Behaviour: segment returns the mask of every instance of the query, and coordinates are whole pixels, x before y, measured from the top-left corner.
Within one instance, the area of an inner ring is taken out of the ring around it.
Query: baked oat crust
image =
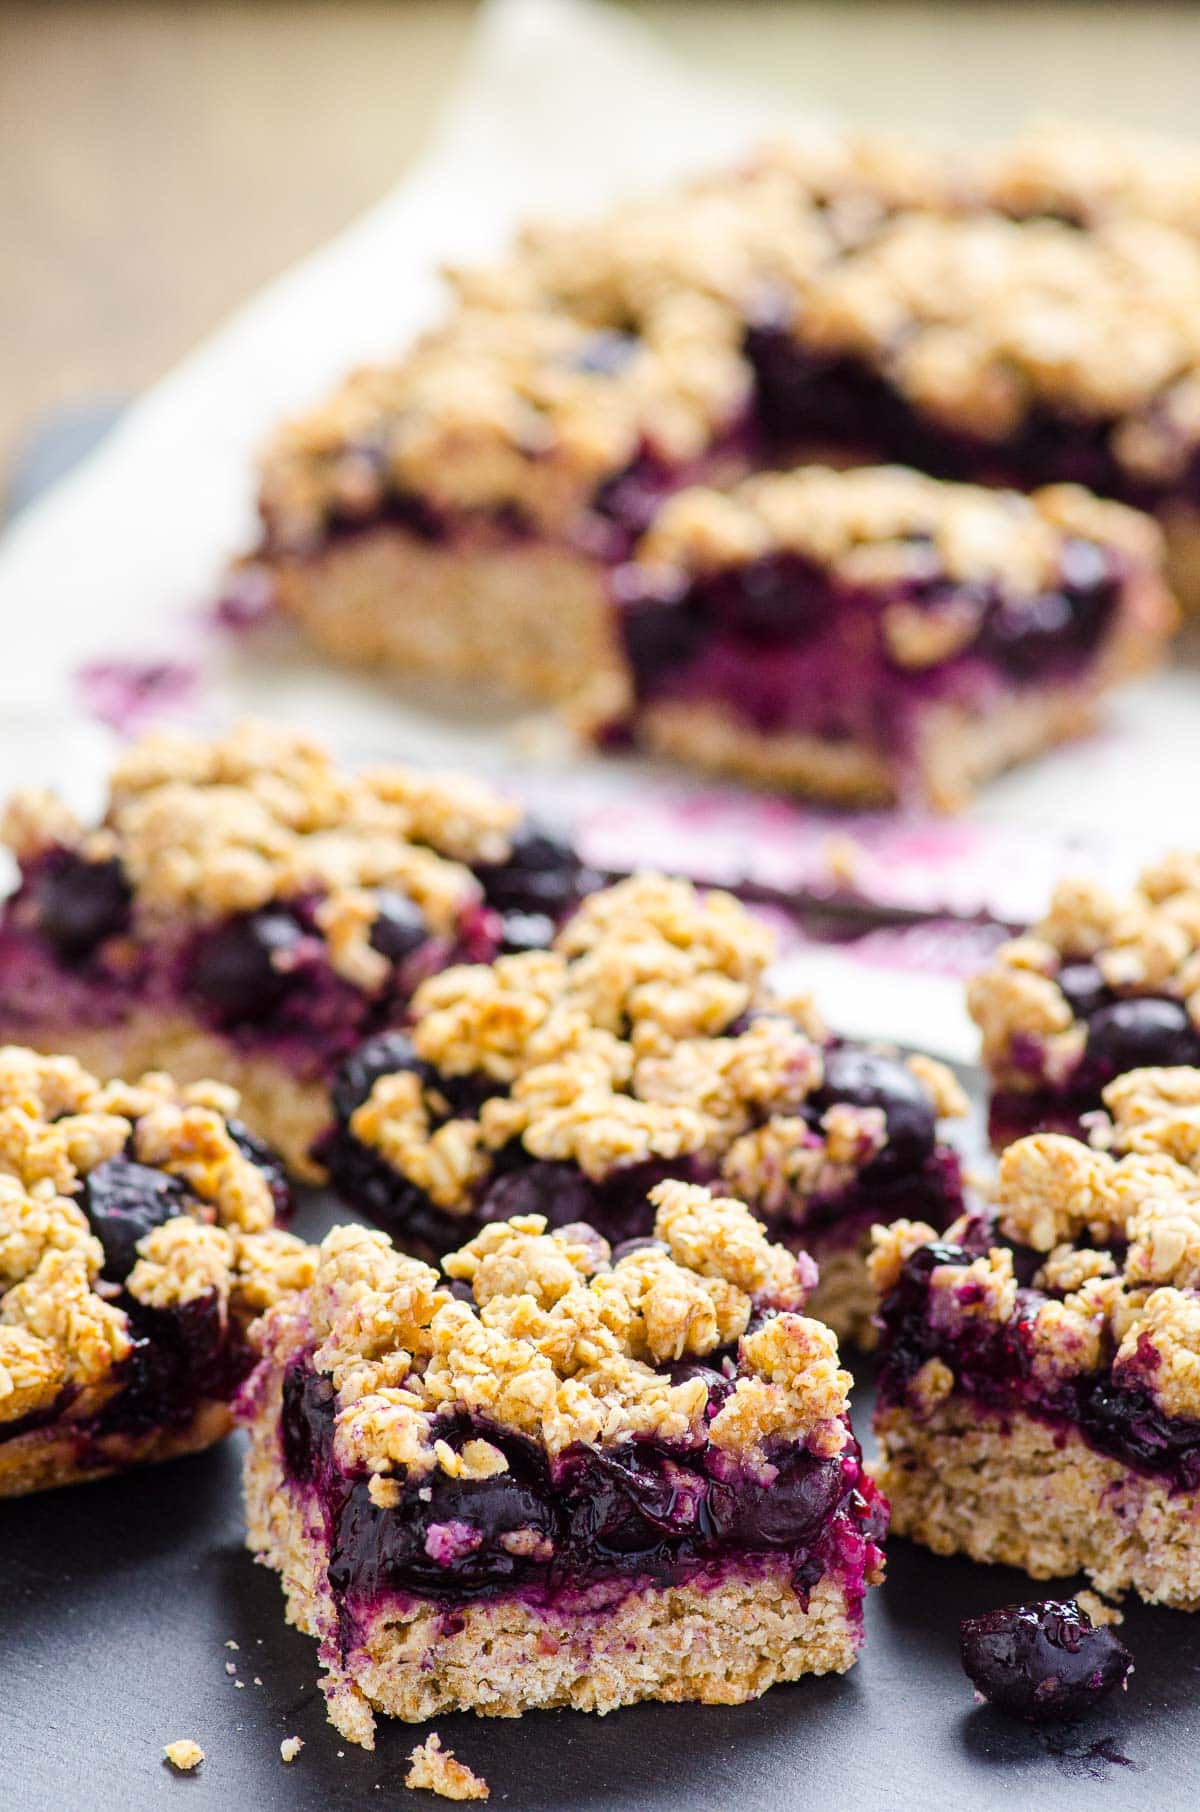
[[[921,1417],[905,1406],[886,1409],[876,1422],[883,1455],[873,1474],[892,1505],[892,1532],[915,1540],[941,1555],[962,1553],[979,1562],[1017,1566],[1039,1580],[1085,1572],[1098,1592],[1114,1597],[1132,1589],[1147,1601],[1185,1610],[1200,1609],[1200,1493],[1181,1493],[1099,1453],[1077,1434],[1051,1427],[1015,1410],[996,1417],[954,1398]]]

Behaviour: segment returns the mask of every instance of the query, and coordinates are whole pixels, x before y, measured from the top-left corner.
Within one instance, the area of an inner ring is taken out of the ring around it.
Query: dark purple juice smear
[[[488,1422],[460,1415],[447,1417],[437,1431],[455,1450],[471,1439],[485,1439],[505,1453],[508,1469],[487,1480],[451,1480],[439,1469],[401,1481],[402,1499],[387,1510],[371,1500],[365,1478],[340,1473],[330,1457],[334,1407],[331,1383],[301,1359],[285,1375],[282,1418],[284,1456],[292,1480],[319,1493],[330,1537],[329,1576],[335,1595],[364,1607],[387,1593],[423,1595],[451,1601],[518,1591],[543,1600],[565,1591],[580,1592],[599,1580],[676,1581],[725,1557],[787,1554],[802,1589],[809,1590],[825,1571],[835,1567],[861,1597],[864,1571],[886,1528],[886,1507],[862,1469],[856,1442],[835,1459],[818,1459],[803,1449],[784,1448],[774,1458],[778,1476],[768,1485],[741,1472],[703,1445],[665,1445],[646,1438],[609,1449],[575,1445],[553,1460],[534,1442]],[[709,1381],[711,1414],[731,1388],[729,1368],[685,1367]]]
[[[938,1241],[917,1249],[905,1263],[898,1282],[881,1305],[882,1336],[877,1380],[880,1406],[902,1402],[908,1385],[927,1359],[938,1357],[956,1373],[956,1390],[986,1411],[1022,1411],[1065,1431],[1075,1429],[1098,1451],[1142,1473],[1164,1479],[1173,1490],[1190,1491],[1200,1488],[1200,1422],[1164,1415],[1147,1390],[1115,1382],[1110,1369],[1071,1377],[1049,1388],[1033,1378],[1030,1328],[1046,1295],[1026,1285],[1018,1290],[1015,1313],[1003,1324],[982,1317],[965,1320],[950,1333],[932,1325],[929,1316],[929,1278],[938,1265],[967,1265],[994,1244],[1005,1244],[980,1216],[973,1219],[963,1244]],[[1014,1248],[1014,1266],[1019,1278],[1031,1278],[1043,1256]]]

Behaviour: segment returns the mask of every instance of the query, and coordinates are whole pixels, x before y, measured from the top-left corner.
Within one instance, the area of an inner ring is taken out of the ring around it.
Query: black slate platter
[[[326,1721],[313,1642],[284,1624],[278,1581],[243,1550],[239,1495],[240,1437],[207,1454],[129,1477],[0,1505],[0,1812],[134,1812],[171,1805],[190,1812],[360,1812],[388,1803],[418,1809],[447,1803],[404,1789],[408,1752],[427,1730],[382,1720],[374,1754],[345,1743]],[[568,1712],[535,1714],[517,1722],[446,1716],[435,1721],[443,1742],[490,1781],[492,1802],[519,1812],[610,1812],[741,1808],[748,1812],[929,1812],[933,1808],[1112,1807],[1114,1812],[1195,1810],[1200,1782],[1200,1618],[1134,1604],[1121,1631],[1137,1660],[1131,1687],[1076,1724],[1032,1731],[976,1704],[957,1657],[958,1619],[1016,1599],[1070,1590],[1033,1584],[1017,1572],[936,1558],[898,1540],[891,1543],[887,1585],[870,1596],[864,1656],[848,1677],[805,1680],[740,1708],[644,1705],[599,1718]],[[194,1776],[175,1776],[162,1759],[163,1745],[185,1735],[199,1741],[207,1757]],[[303,1203],[297,1230],[316,1237],[345,1212],[317,1194]],[[860,1367],[854,1420],[869,1447],[870,1367]],[[291,1766],[280,1761],[279,1742],[294,1734],[306,1745]]]

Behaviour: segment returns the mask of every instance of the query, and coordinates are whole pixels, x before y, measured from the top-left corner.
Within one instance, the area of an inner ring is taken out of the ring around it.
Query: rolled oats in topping
[[[1016,1337],[1027,1349],[1032,1379],[1046,1385],[1112,1366],[1114,1382],[1146,1391],[1164,1415],[1200,1421],[1200,1142],[1192,1138],[1193,1116],[1200,1111],[1200,1072],[1184,1069],[1132,1071],[1105,1089],[1106,1118],[1094,1130],[1095,1145],[1062,1135],[1038,1134],[1016,1141],[1002,1155],[995,1192],[995,1231],[1021,1248],[1045,1255],[1031,1278],[1034,1295],[1019,1309],[1011,1249],[997,1245],[981,1256],[940,1264],[930,1273],[928,1317],[933,1328],[952,1334],[967,1318],[1022,1327]],[[965,1220],[938,1234],[921,1224],[876,1228],[871,1276],[881,1297],[895,1288],[907,1257],[935,1239],[953,1245],[968,1227]]]
[[[134,1299],[157,1309],[212,1296],[223,1316],[233,1305],[244,1320],[312,1281],[312,1248],[273,1227],[273,1204],[265,1177],[230,1137],[218,1111],[200,1102],[220,1100],[229,1113],[238,1105],[234,1093],[207,1083],[178,1091],[166,1076],[150,1075],[135,1083],[100,1083],[72,1059],[42,1056],[21,1047],[0,1047],[0,1423],[51,1405],[64,1386],[100,1387],[131,1350],[131,1325],[112,1284],[100,1282],[106,1256],[78,1200],[93,1170],[132,1151],[138,1162],[183,1180],[187,1189],[178,1213],[150,1230],[138,1241],[136,1262],[121,1284]]]
[[[131,747],[113,769],[107,812],[96,829],[83,828],[48,795],[20,794],[8,805],[4,835],[24,862],[56,846],[77,849],[86,859],[118,858],[134,895],[135,925],[178,919],[201,921],[258,909],[272,901],[312,899],[336,971],[370,991],[384,979],[369,941],[379,889],[405,892],[422,911],[432,935],[452,935],[462,910],[479,899],[481,889],[465,863],[503,861],[520,814],[517,806],[469,778],[419,775],[400,768],[374,768],[355,775],[338,770],[326,749],[294,733],[251,721],[216,741],[157,731]]]
[[[639,562],[701,574],[779,551],[798,553],[850,584],[890,586],[908,576],[927,576],[931,553],[944,577],[965,586],[993,581],[1017,596],[1039,591],[1060,581],[1063,550],[1069,538],[1115,547],[1148,564],[1156,558],[1159,537],[1149,519],[1120,505],[1100,501],[1078,487],[1059,484],[1028,495],[942,481],[896,466],[843,471],[810,466],[792,472],[763,474],[745,480],[730,493],[704,488],[688,489],[667,500],[635,552]],[[953,638],[949,621],[941,626],[951,651],[964,637]],[[925,665],[943,656],[935,651],[928,660],[905,660],[905,665]],[[972,633],[977,625],[973,618],[962,626]],[[930,612],[917,612],[924,624]]]
[[[767,1240],[761,1224],[739,1203],[684,1184],[664,1183],[652,1191],[657,1244],[611,1260],[605,1243],[586,1227],[550,1230],[540,1215],[491,1224],[443,1263],[447,1276],[472,1286],[470,1303],[453,1298],[431,1267],[394,1251],[383,1237],[357,1228],[334,1229],[321,1248],[307,1316],[296,1321],[286,1303],[266,1316],[263,1341],[276,1360],[307,1350],[337,1391],[334,1443],[340,1464],[380,1476],[402,1466],[420,1474],[439,1466],[453,1476],[488,1477],[507,1463],[491,1442],[475,1439],[455,1453],[439,1434],[439,1418],[465,1411],[538,1440],[554,1455],[578,1441],[612,1446],[643,1434],[694,1444],[703,1435],[707,1388],[699,1376],[675,1384],[660,1367],[737,1345],[739,1374],[728,1412],[712,1424],[717,1445],[757,1461],[773,1438],[806,1441],[822,1454],[840,1451],[849,1377],[837,1367],[834,1336],[801,1314],[811,1267]],[[756,1331],[748,1331],[755,1311],[768,1317]]]

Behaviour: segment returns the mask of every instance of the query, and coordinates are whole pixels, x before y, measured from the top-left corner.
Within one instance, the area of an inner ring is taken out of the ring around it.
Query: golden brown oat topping
[[[840,1452],[849,1379],[837,1366],[836,1340],[829,1330],[799,1314],[806,1294],[805,1271],[794,1255],[768,1242],[761,1225],[743,1205],[682,1183],[664,1183],[651,1192],[658,1245],[631,1252],[613,1264],[606,1243],[587,1226],[549,1231],[541,1215],[492,1224],[444,1262],[447,1275],[471,1285],[471,1303],[453,1298],[432,1268],[396,1252],[383,1236],[358,1228],[336,1228],[323,1243],[305,1317],[286,1302],[267,1313],[263,1344],[276,1365],[311,1346],[313,1366],[330,1376],[337,1392],[334,1448],[341,1465],[379,1475],[401,1465],[421,1474],[439,1467],[452,1476],[485,1477],[505,1468],[504,1456],[489,1441],[471,1440],[458,1454],[437,1436],[437,1416],[464,1410],[535,1438],[554,1454],[579,1441],[613,1445],[650,1432],[666,1440],[696,1441],[703,1433],[707,1390],[701,1377],[675,1384],[657,1367],[688,1357],[700,1358],[739,1342],[739,1383],[713,1427],[716,1444],[760,1462],[764,1445],[777,1437],[807,1442],[822,1454]],[[754,1309],[773,1312],[758,1330],[746,1333]]]
[[[1085,233],[1052,221],[1015,222],[983,213],[960,218],[915,211],[891,219],[864,245],[813,274],[798,306],[794,332],[808,350],[823,357],[854,356],[875,366],[918,407],[946,425],[985,439],[1003,440],[1018,431],[1037,405],[1106,419],[1152,409],[1174,384],[1188,376],[1200,353],[1200,246],[1150,221],[1121,219]],[[1118,433],[1111,446],[1119,461],[1127,452]]]
[[[442,1749],[440,1737],[435,1731],[409,1754],[410,1767],[405,1778],[405,1786],[414,1790],[423,1789],[450,1800],[459,1801],[488,1799],[490,1792],[488,1783],[464,1764],[456,1760],[452,1751]]]
[[[1135,889],[1123,899],[1085,878],[1068,881],[1056,888],[1048,913],[1032,933],[1001,946],[989,967],[968,985],[968,1009],[982,1032],[985,1060],[1006,1085],[1029,1088],[1029,1069],[1013,1062],[1012,1040],[1026,1035],[1040,1041],[1043,1069],[1051,1082],[1062,1078],[1082,1053],[1085,1029],[1056,981],[1066,964],[1094,961],[1107,985],[1119,996],[1150,994],[1181,1000],[1195,1024],[1200,1025],[1200,856],[1178,851],[1144,871]]]
[[[399,889],[420,907],[433,934],[452,934],[463,908],[479,898],[479,886],[464,863],[505,859],[519,809],[489,789],[462,777],[423,776],[401,769],[373,768],[354,776],[340,771],[324,748],[294,733],[253,721],[214,741],[159,731],[132,745],[113,770],[106,814],[93,831],[67,819],[56,801],[43,795],[20,794],[8,808],[5,834],[23,860],[57,844],[80,849],[86,857],[118,857],[135,894],[135,914],[151,923],[161,918],[206,919],[259,908],[271,901],[320,894],[320,922],[337,972],[366,989],[377,988],[386,977],[369,942],[379,889]]]
[[[1155,221],[1192,235],[1200,235],[1200,152],[1194,143],[1160,135],[1077,121],[1039,120],[1026,127],[1012,142],[998,147],[984,158],[981,173],[984,191],[990,203],[1016,215],[1048,214],[1084,222],[1129,215]]]
[[[748,478],[728,493],[698,486],[668,499],[635,552],[640,563],[702,574],[784,549],[804,556],[846,583],[870,586],[928,574],[931,552],[944,576],[963,585],[994,582],[1017,594],[1036,592],[1059,581],[1064,545],[1071,538],[1116,547],[1144,564],[1156,559],[1160,536],[1148,519],[1122,506],[1101,502],[1076,486],[1059,485],[1026,495],[937,480],[900,467],[836,470],[814,466]],[[973,633],[978,623],[972,614],[967,622],[940,626]],[[920,611],[921,624],[929,624],[929,611]]]
[[[1108,1117],[1096,1130],[1096,1147],[1066,1136],[1042,1134],[1018,1140],[1002,1154],[995,1194],[995,1227],[1008,1241],[1047,1255],[1032,1284],[1047,1294],[1023,1328],[1035,1379],[1049,1386],[1068,1376],[1096,1371],[1112,1360],[1119,1380],[1145,1387],[1166,1415],[1200,1419],[1200,1139],[1193,1136],[1200,1119],[1200,1071],[1169,1069],[1133,1072],[1104,1091]],[[966,1316],[1002,1324],[1011,1320],[1017,1299],[1011,1252],[1005,1245],[963,1264],[939,1264],[930,1275],[930,1325],[952,1334]],[[871,1271],[881,1297],[896,1287],[904,1261],[919,1247],[940,1239],[953,1244],[966,1231],[965,1219],[939,1235],[921,1224],[875,1228]]]
[[[184,1180],[190,1197],[178,1215],[145,1235],[125,1286],[135,1298],[158,1308],[213,1294],[223,1310],[232,1303],[243,1320],[312,1281],[313,1255],[301,1241],[272,1228],[273,1204],[264,1175],[237,1147],[212,1101],[231,1114],[238,1104],[234,1092],[206,1082],[181,1091],[164,1075],[102,1085],[71,1058],[45,1057],[20,1047],[3,1047],[0,1058],[0,1423],[51,1404],[63,1384],[99,1386],[131,1349],[127,1317],[111,1300],[111,1286],[97,1287],[105,1255],[75,1197],[95,1167],[131,1149],[138,1160]]]
[[[732,897],[654,875],[639,875],[589,897],[561,930],[554,949],[445,970],[421,985],[413,999],[412,1042],[418,1055],[446,1076],[483,1074],[508,1086],[469,1116],[446,1118],[446,1102],[412,1071],[381,1077],[351,1118],[350,1131],[451,1215],[469,1212],[501,1149],[518,1139],[537,1160],[574,1162],[594,1180],[647,1160],[704,1156],[738,1192],[802,1216],[806,1201],[844,1185],[882,1149],[886,1126],[880,1110],[832,1105],[811,1128],[799,1112],[823,1079],[822,1051],[805,1027],[813,1024],[810,1003],[801,1003],[803,1023],[768,997],[761,980],[774,948],[769,932]],[[911,1066],[937,1113],[960,1113],[963,1094],[946,1068],[926,1059]],[[727,1030],[749,1008],[755,1014],[742,1029]]]

